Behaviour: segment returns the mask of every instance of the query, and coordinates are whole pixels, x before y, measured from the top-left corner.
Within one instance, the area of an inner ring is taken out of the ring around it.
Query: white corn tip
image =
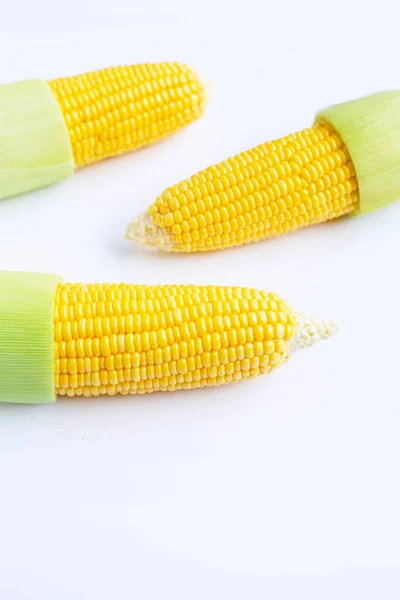
[[[289,354],[292,354],[298,350],[311,346],[320,341],[327,339],[338,331],[338,325],[332,321],[326,321],[301,313],[296,313],[297,322],[294,336],[289,343]]]
[[[137,217],[129,224],[126,232],[125,239],[132,241],[144,247],[160,249],[166,251],[172,251],[174,244],[172,237],[163,229],[156,226],[152,223],[151,215],[147,212],[141,214]]]

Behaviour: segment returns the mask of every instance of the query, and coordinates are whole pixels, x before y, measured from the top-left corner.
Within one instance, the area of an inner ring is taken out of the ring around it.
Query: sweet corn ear
[[[243,380],[267,373],[284,363],[293,352],[328,337],[336,331],[336,324],[296,314],[288,304],[275,294],[246,288],[184,285],[104,285],[59,284],[56,295],[54,319],[55,385],[57,395],[81,396],[146,393],[160,390],[169,391],[219,385]]]
[[[358,204],[358,190],[355,170],[349,154],[339,136],[327,126],[318,125],[312,128],[271,143],[266,143],[204,170],[177,185],[170,187],[152,204],[147,212],[133,221],[128,228],[126,237],[142,245],[159,248],[167,251],[188,252],[215,250],[245,244],[286,233],[310,225],[335,218],[355,210]]]
[[[0,273],[1,298],[0,327],[0,401],[27,402],[53,402],[57,394],[69,396],[88,396],[145,393],[161,390],[169,391],[219,385],[248,379],[271,371],[286,361],[293,352],[328,337],[337,330],[335,324],[297,314],[285,301],[275,294],[246,288],[185,285],[164,285],[158,286],[115,284],[62,284],[56,276],[18,273]]]
[[[126,237],[142,245],[177,252],[192,252],[214,250],[250,243],[286,233],[307,226],[337,218],[347,214],[362,214],[381,207],[400,198],[400,92],[386,92],[327,108],[320,112],[313,127],[271,143],[265,143],[202,171],[177,185],[172,186],[160,195],[144,214],[139,216],[129,225]]]

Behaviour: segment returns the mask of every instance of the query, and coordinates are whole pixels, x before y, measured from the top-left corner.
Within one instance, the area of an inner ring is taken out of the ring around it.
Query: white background
[[[400,87],[400,47],[396,3],[307,0],[225,2],[180,0],[154,1],[15,0],[2,5],[0,25],[0,82],[36,77],[47,79],[125,63],[170,60],[188,62],[213,86],[213,99],[203,119],[160,145],[82,170],[60,185],[0,203],[0,268],[57,272],[68,280],[232,284],[261,288],[282,294],[298,309],[338,319],[341,335],[299,355],[274,374],[250,383],[216,389],[138,397],[60,400],[54,406],[0,406],[0,597],[5,600],[160,599],[395,599],[400,595],[400,509],[399,304],[400,203],[361,219],[346,219],[259,244],[218,253],[186,256],[157,254],[137,248],[122,239],[126,224],[168,186],[215,162],[257,144],[309,126],[318,108],[376,91]]]

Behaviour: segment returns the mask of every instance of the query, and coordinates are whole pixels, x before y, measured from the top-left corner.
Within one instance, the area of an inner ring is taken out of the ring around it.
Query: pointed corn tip
[[[173,240],[165,230],[155,226],[152,222],[151,215],[147,212],[138,215],[128,226],[125,236],[126,239],[144,247],[149,248],[158,249],[166,251],[170,251],[174,248],[174,244]]]
[[[320,341],[328,339],[331,336],[338,332],[338,325],[333,321],[326,321],[301,313],[296,313],[297,320],[295,333],[290,342],[290,346],[289,353],[292,354],[298,350],[311,346]]]

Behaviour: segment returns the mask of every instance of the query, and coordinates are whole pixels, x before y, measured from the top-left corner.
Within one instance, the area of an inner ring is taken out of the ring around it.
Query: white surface
[[[0,26],[1,82],[31,77],[51,78],[122,63],[176,59],[192,65],[213,85],[214,97],[204,119],[160,145],[83,170],[61,185],[0,203],[0,269],[55,271],[73,281],[189,282],[244,285],[272,290],[286,297],[296,308],[339,320],[342,332],[333,339],[300,354],[278,372],[251,383],[210,390],[127,398],[60,400],[53,406],[0,406],[0,597],[5,600],[169,599],[393,599],[400,595],[399,379],[400,203],[365,218],[332,223],[268,242],[219,253],[188,256],[152,254],[122,241],[126,224],[171,183],[243,149],[310,125],[318,107],[400,85],[400,48],[396,2],[356,2],[337,0],[329,5],[312,0],[278,2],[156,1],[14,1],[3,5]]]

